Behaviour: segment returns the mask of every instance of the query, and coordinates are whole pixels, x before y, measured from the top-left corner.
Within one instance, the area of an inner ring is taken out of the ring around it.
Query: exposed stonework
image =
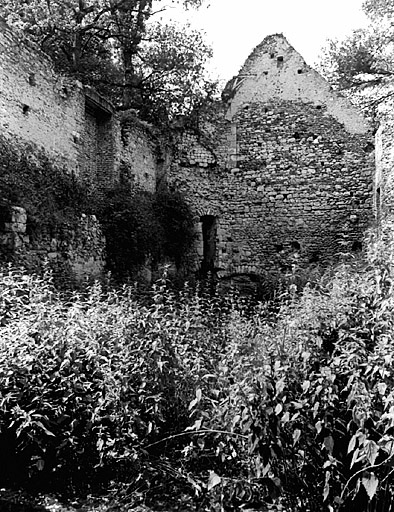
[[[196,264],[216,269],[220,275],[258,274],[267,270],[287,269],[296,262],[303,266],[312,263],[332,261],[341,252],[359,251],[372,213],[373,155],[372,135],[365,121],[344,99],[333,92],[323,78],[305,64],[302,58],[281,35],[269,36],[254,50],[237,77],[230,82],[224,92],[225,113],[221,115],[222,108],[218,107],[216,147],[204,142],[212,139],[212,119],[200,125],[201,137],[192,137],[186,132],[179,135],[178,158],[169,175],[169,181],[186,195],[196,214],[198,241],[196,249]],[[214,258],[207,262],[207,243],[215,253]],[[212,243],[212,230],[217,239]]]
[[[392,228],[394,224],[394,175],[393,171],[394,165],[394,112],[393,85],[389,82],[385,87],[384,99],[379,103],[378,110],[378,115],[379,127],[376,133],[376,170],[374,188],[374,210],[377,223],[383,236],[387,236],[387,231],[392,232]]]
[[[138,120],[134,112],[118,115],[111,104],[89,88],[84,88],[77,82],[55,73],[48,58],[35,47],[0,22],[0,48],[3,58],[0,74],[0,129],[20,151],[26,144],[43,148],[54,164],[63,166],[98,193],[117,183],[154,192],[157,184],[165,175],[170,186],[183,192],[196,216],[196,241],[193,270],[215,270],[219,276],[242,274],[260,274],[270,270],[288,269],[294,264],[326,263],[336,258],[339,252],[359,251],[372,214],[373,152],[372,136],[366,121],[344,99],[336,94],[319,74],[308,66],[282,35],[269,36],[254,50],[237,76],[229,82],[220,101],[201,117],[198,127],[184,127],[175,122],[171,135],[163,134]],[[98,271],[103,262],[102,237],[96,220],[84,216],[79,227],[53,240],[42,240],[35,246],[20,229],[24,222],[11,221],[14,231],[3,226],[2,247],[12,246],[21,254],[44,255],[50,259],[67,262],[77,276]],[[391,187],[389,178],[383,178],[393,159],[380,142],[384,152],[377,175],[387,189]],[[391,126],[381,127],[382,141],[391,136]]]
[[[148,126],[138,120],[133,112],[118,116],[112,105],[93,90],[70,78],[55,72],[49,58],[23,36],[0,20],[0,51],[2,58],[0,69],[0,132],[8,139],[13,151],[31,155],[40,154],[43,149],[52,164],[72,174],[95,194],[100,194],[107,188],[126,181],[130,184],[152,192],[156,191],[157,171],[162,165],[158,160],[157,140]],[[83,217],[76,229],[64,230],[54,239],[43,237],[32,242],[25,232],[18,230],[19,222],[11,221],[12,230],[7,225],[0,229],[0,249],[9,253],[13,251],[17,260],[30,267],[35,267],[38,261],[47,258],[57,267],[63,266],[67,272],[71,271],[76,278],[82,278],[86,273],[96,277],[104,268],[104,243],[98,221],[90,217]]]
[[[157,143],[144,125],[133,114],[118,116],[112,105],[89,87],[84,87],[79,82],[55,72],[49,58],[20,34],[9,28],[4,22],[0,21],[0,51],[2,55],[2,65],[0,69],[0,129],[3,134],[12,139],[16,149],[28,144],[44,149],[46,153],[54,164],[65,167],[68,172],[73,172],[78,178],[99,191],[119,181],[121,171],[127,165],[130,175],[139,186],[153,192],[156,188],[157,150]]]
[[[0,20],[0,51],[1,57],[0,80],[0,129],[3,134],[12,138],[15,144],[19,141],[36,145],[44,148],[53,161],[61,165],[66,165],[70,170],[76,170],[77,157],[79,147],[75,139],[83,129],[83,120],[84,98],[81,84],[55,73],[49,59],[44,55],[33,45],[11,30],[5,23]]]
[[[34,270],[40,269],[46,260],[58,279],[79,282],[89,278],[97,278],[102,275],[105,264],[105,242],[100,225],[94,215],[82,215],[78,223],[72,226],[63,226],[60,232],[54,235],[41,235],[38,239],[30,237],[27,233],[27,216],[24,208],[12,206],[8,207],[3,205],[1,209],[0,252],[2,260],[10,260]]]

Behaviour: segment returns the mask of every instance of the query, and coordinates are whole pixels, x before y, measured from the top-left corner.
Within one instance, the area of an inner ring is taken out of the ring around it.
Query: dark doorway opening
[[[205,215],[201,217],[203,241],[203,259],[201,265],[201,269],[202,273],[206,275],[208,272],[212,272],[215,267],[216,241],[217,233],[217,224],[216,217],[209,215]]]

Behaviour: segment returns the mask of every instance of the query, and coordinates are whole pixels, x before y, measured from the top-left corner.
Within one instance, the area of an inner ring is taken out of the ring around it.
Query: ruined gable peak
[[[274,34],[266,37],[252,52],[236,77],[229,81],[223,93],[223,99],[228,105],[227,119],[232,119],[243,105],[251,103],[268,103],[276,100],[306,103],[314,105],[321,108],[338,121],[351,133],[366,133],[369,129],[368,124],[362,115],[352,106],[348,100],[333,90],[328,82],[315,70],[308,65],[300,54],[292,47],[283,34]]]

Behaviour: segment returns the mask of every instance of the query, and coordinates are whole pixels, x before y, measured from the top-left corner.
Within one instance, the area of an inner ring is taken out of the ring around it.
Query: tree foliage
[[[390,0],[366,0],[362,6],[369,19],[370,23],[366,28],[355,30],[343,40],[329,40],[323,52],[318,66],[323,75],[337,88],[344,89],[366,83],[366,75],[375,82],[386,76],[391,76],[394,71],[394,29],[392,24],[394,16],[394,2]]]
[[[83,81],[110,95],[117,105],[123,108],[139,108],[148,101],[157,106],[165,96],[165,105],[174,105],[171,110],[182,110],[184,101],[190,103],[190,93],[197,90],[196,85],[203,82],[202,75],[203,67],[210,54],[210,50],[197,32],[168,26],[152,26],[150,19],[162,9],[160,0],[10,0],[0,5],[0,15],[10,24],[24,31],[51,57],[58,68],[74,75]],[[204,0],[174,0],[174,3],[188,8],[200,6]],[[184,93],[180,92],[182,82]]]

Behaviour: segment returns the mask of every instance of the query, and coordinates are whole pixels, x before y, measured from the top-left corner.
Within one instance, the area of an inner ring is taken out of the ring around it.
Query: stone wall
[[[2,65],[0,69],[0,131],[11,140],[16,149],[27,145],[44,149],[51,162],[75,174],[78,178],[99,191],[114,184],[120,178],[120,168],[129,167],[128,171],[138,185],[151,191],[155,191],[156,183],[157,157],[157,142],[150,132],[150,128],[144,125],[131,113],[124,122],[116,113],[112,104],[89,87],[84,87],[78,81],[55,72],[49,58],[34,45],[25,39],[23,35],[9,28],[4,22],[0,21],[0,51],[2,55]]]
[[[384,92],[383,99],[379,102],[378,111],[378,115],[379,127],[376,133],[376,170],[374,188],[374,209],[375,217],[378,229],[378,234],[382,240],[391,246],[393,238],[394,212],[394,114],[393,84],[387,83]]]
[[[0,19],[0,50],[2,57],[0,69],[0,132],[6,138],[15,153],[37,155],[37,163],[43,150],[51,163],[76,177],[94,195],[100,195],[107,189],[127,180],[129,184],[152,192],[156,190],[157,172],[161,165],[159,161],[158,139],[152,128],[139,121],[133,112],[118,116],[110,102],[103,98],[92,89],[69,77],[56,73],[49,58],[17,31],[12,30]],[[70,271],[80,278],[87,273],[96,276],[104,269],[104,243],[97,221],[90,217],[83,217],[80,224],[60,232],[53,238],[44,236],[34,242],[22,231],[0,227],[0,247],[9,257],[14,250],[16,259],[32,268],[42,259],[48,258],[57,268],[64,267],[66,273]],[[13,205],[17,208],[24,205]]]
[[[98,278],[102,275],[105,263],[105,242],[100,225],[94,215],[82,215],[80,219],[72,224],[64,225],[55,233],[41,233],[38,237],[29,235],[27,231],[27,216],[24,208],[3,205],[0,210],[1,225],[0,230],[0,257],[2,261],[11,261],[28,269],[40,272],[45,264],[52,270],[57,281],[69,284],[87,279]]]
[[[337,96],[317,73],[306,65],[302,58],[282,36],[270,36],[254,51],[237,77],[230,82],[224,92],[222,105],[216,108],[216,120],[201,121],[199,136],[187,130],[179,133],[177,157],[168,177],[173,187],[182,190],[195,212],[197,237],[195,267],[215,268],[219,275],[260,274],[266,271],[289,270],[294,263],[303,266],[319,263],[325,264],[336,259],[339,253],[358,251],[362,248],[363,235],[372,218],[372,191],[374,166],[372,134],[363,118],[342,98]],[[207,261],[207,251],[215,251],[214,261]],[[212,125],[216,123],[218,137],[212,136]],[[212,242],[212,229],[217,239]]]
[[[119,181],[127,183],[132,187],[135,186],[150,192],[155,192],[157,183],[160,154],[159,148],[160,144],[153,128],[145,123],[139,121],[137,117],[129,114],[128,116],[121,119],[121,144],[119,168]]]
[[[3,134],[11,138],[14,144],[32,144],[44,148],[53,161],[62,166],[66,165],[69,170],[77,171],[77,157],[79,148],[76,139],[83,129],[84,97],[81,84],[55,73],[49,59],[32,44],[27,41],[20,35],[11,30],[4,22],[0,21],[0,51],[1,57],[0,80],[0,129]]]

